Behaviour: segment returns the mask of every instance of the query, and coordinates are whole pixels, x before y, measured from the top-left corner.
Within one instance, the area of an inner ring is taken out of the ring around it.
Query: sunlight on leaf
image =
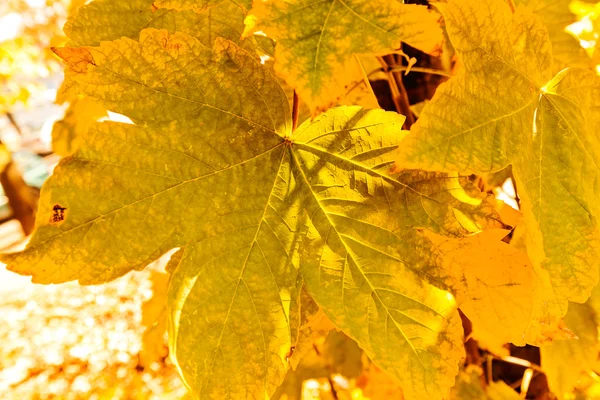
[[[481,173],[497,171],[512,163],[524,216],[527,250],[541,283],[548,277],[548,285],[544,284],[547,310],[539,309],[534,315],[560,319],[566,312],[568,300],[584,302],[598,280],[598,250],[600,237],[595,220],[600,213],[596,184],[600,144],[595,134],[599,119],[598,112],[600,83],[593,72],[580,69],[567,69],[553,78],[551,45],[545,27],[527,8],[519,7],[514,15],[502,0],[475,2],[455,0],[438,6],[444,15],[450,38],[464,65],[459,74],[440,86],[431,102],[427,105],[402,146],[400,165],[466,173]]]

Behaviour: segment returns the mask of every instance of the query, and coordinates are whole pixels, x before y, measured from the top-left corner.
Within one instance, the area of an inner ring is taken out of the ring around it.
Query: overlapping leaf
[[[441,238],[432,234],[431,239],[445,255],[449,275],[453,276],[452,290],[462,311],[484,336],[492,336],[501,343],[525,344],[524,337],[531,320],[533,304],[533,269],[526,254],[500,240],[509,233],[504,230],[491,230],[462,239]],[[504,329],[497,329],[500,325]]]
[[[70,17],[64,28],[72,46],[97,46],[103,41],[115,40],[126,37],[137,40],[142,29],[148,28],[165,29],[172,33],[177,32],[183,32],[196,38],[207,46],[211,46],[216,37],[223,37],[247,49],[251,50],[257,46],[255,39],[240,40],[243,29],[244,11],[228,0],[222,0],[215,2],[214,7],[197,13],[190,10],[177,11],[170,9],[158,9],[153,6],[153,0],[97,0],[78,9],[77,13]]]
[[[554,60],[554,71],[557,72],[564,68],[571,67],[591,68],[593,64],[591,59],[584,49],[579,45],[579,41],[571,34],[565,30],[566,27],[576,21],[576,17],[569,8],[571,0],[518,0],[514,3],[525,5],[533,11],[547,28],[552,46],[552,53]]]
[[[588,304],[570,303],[568,312],[565,317],[565,321],[578,337],[571,340],[559,340],[541,347],[540,352],[542,367],[548,379],[548,385],[558,399],[568,398],[578,382],[583,371],[591,371],[598,357],[597,349],[598,343],[598,328],[597,319],[593,308]]]
[[[246,21],[247,27],[245,36],[260,29],[276,41],[275,68],[313,109],[325,108],[345,92],[350,84],[363,78],[353,55],[391,52],[399,48],[401,40],[426,52],[432,52],[441,41],[441,31],[436,22],[437,17],[422,6],[403,4],[396,0],[297,0],[291,1],[276,0],[267,2],[256,1]]]
[[[537,268],[545,268],[536,275],[548,273],[550,281],[546,295],[554,310],[564,315],[568,300],[584,302],[598,279],[598,257],[599,235],[596,220],[600,210],[598,179],[600,156],[597,136],[599,91],[598,80],[590,70],[569,69],[552,78],[552,53],[547,31],[540,21],[525,8],[519,7],[514,15],[503,0],[488,0],[477,2],[457,0],[439,6],[445,17],[450,37],[464,64],[462,72],[439,88],[434,98],[424,110],[409,137],[402,147],[401,164],[443,170],[454,170],[480,173],[499,170],[511,163],[516,177],[527,229],[526,237],[528,254]]]
[[[290,323],[299,291],[297,275],[299,270],[310,294],[336,326],[358,341],[370,358],[401,381],[407,398],[441,398],[452,384],[462,352],[462,332],[453,297],[429,283],[443,282],[440,256],[419,229],[429,229],[440,234],[459,236],[490,227],[503,227],[492,205],[463,178],[419,171],[392,173],[393,153],[402,137],[403,117],[379,110],[369,111],[356,107],[339,107],[303,124],[293,135],[286,96],[269,71],[251,54],[220,38],[211,49],[190,36],[147,28],[137,41],[125,38],[93,47],[62,48],[56,51],[69,65],[68,79],[77,82],[75,88],[101,101],[107,109],[129,116],[137,125],[98,123],[85,138],[80,150],[60,164],[42,192],[36,232],[24,252],[3,256],[12,271],[33,276],[34,281],[48,283],[77,279],[83,283],[101,283],[143,266],[173,248],[179,247],[168,269],[173,272],[169,292],[170,346],[185,381],[202,398],[268,397],[284,377],[293,340]],[[55,205],[64,208],[64,220],[55,217]]]

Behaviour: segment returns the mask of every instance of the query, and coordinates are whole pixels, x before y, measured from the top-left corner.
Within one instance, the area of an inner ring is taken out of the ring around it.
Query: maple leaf
[[[546,292],[554,311],[564,316],[568,300],[584,302],[598,279],[598,230],[595,218],[600,215],[597,183],[600,142],[594,132],[598,128],[599,82],[593,72],[580,69],[568,69],[553,77],[551,46],[546,29],[528,9],[519,6],[514,15],[503,0],[487,0],[479,2],[454,0],[438,6],[445,18],[449,36],[464,65],[460,73],[439,87],[433,99],[425,108],[403,145],[399,157],[401,166],[429,168],[439,170],[481,173],[500,170],[512,163],[521,202],[527,232],[525,236],[528,254],[536,266],[540,289],[546,272],[550,282]]]
[[[124,38],[96,46],[55,49],[71,69],[66,78],[78,82],[73,87],[101,101],[107,109],[129,116],[135,124],[97,123],[83,139],[80,150],[60,163],[42,191],[35,232],[25,251],[2,256],[12,271],[33,276],[34,282],[55,283],[78,279],[82,284],[102,283],[144,266],[173,248],[180,248],[167,268],[172,274],[168,297],[170,346],[186,384],[201,397],[227,398],[262,397],[271,395],[286,373],[288,355],[295,335],[290,326],[291,304],[297,300],[302,280],[311,296],[336,326],[357,341],[373,361],[401,381],[406,398],[442,398],[452,384],[462,353],[462,329],[452,296],[428,283],[440,279],[439,255],[421,231],[425,229],[451,236],[462,236],[481,229],[504,227],[490,201],[463,177],[419,171],[392,172],[393,154],[404,134],[400,131],[404,118],[396,113],[342,106],[304,123],[293,133],[288,100],[276,80],[254,55],[219,37],[210,49],[189,35],[146,28],[137,41]],[[55,218],[57,204],[65,217]]]
[[[255,2],[246,19],[245,37],[259,30],[276,40],[275,71],[287,80],[298,92],[311,109],[324,109],[344,93],[353,81],[360,81],[363,77],[354,57],[355,54],[379,54],[392,52],[401,47],[399,42],[403,41],[426,52],[433,52],[442,40],[441,31],[437,23],[437,16],[422,6],[403,4],[396,0],[297,0],[291,1],[275,0],[267,2]]]

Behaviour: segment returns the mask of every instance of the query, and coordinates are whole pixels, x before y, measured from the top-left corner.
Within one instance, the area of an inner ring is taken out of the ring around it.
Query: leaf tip
[[[89,65],[96,65],[95,61],[92,55],[89,50],[83,47],[78,48],[62,47],[58,48],[53,46],[52,50],[55,54],[66,62],[73,71],[79,73],[83,73],[87,72]]]

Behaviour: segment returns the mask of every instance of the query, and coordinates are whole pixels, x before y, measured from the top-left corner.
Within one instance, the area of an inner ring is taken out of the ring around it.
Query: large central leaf
[[[512,163],[522,204],[527,231],[527,250],[534,263],[548,272],[552,284],[543,303],[559,309],[564,316],[568,300],[584,302],[598,280],[598,252],[600,236],[598,231],[600,156],[597,132],[600,83],[593,72],[580,69],[567,69],[553,78],[552,52],[547,30],[527,8],[519,7],[513,15],[504,0],[487,0],[483,2],[454,0],[446,5],[439,5],[445,17],[448,33],[465,66],[460,73],[440,87],[431,103],[425,108],[403,147],[401,158],[405,166],[478,173],[498,170]],[[541,270],[537,276],[547,273]]]
[[[256,58],[225,39],[217,39],[212,49],[187,35],[149,29],[141,32],[139,42],[126,38],[92,47],[65,48],[55,50],[69,65],[67,79],[77,84],[67,85],[101,101],[107,109],[128,115],[136,125],[100,123],[87,134],[79,151],[61,163],[42,191],[36,232],[24,252],[3,256],[12,271],[32,275],[35,282],[54,283],[76,279],[85,284],[104,282],[145,265],[173,248],[181,248],[171,260],[172,279],[169,288],[170,346],[187,385],[201,398],[233,399],[270,396],[283,379],[294,334],[291,327],[302,282],[332,322],[359,342],[370,357],[402,382],[407,399],[442,398],[452,384],[462,355],[462,329],[452,296],[430,284],[446,284],[439,253],[421,230],[426,229],[451,238],[489,227],[503,227],[490,203],[463,178],[419,171],[392,173],[393,153],[402,137],[403,116],[378,110],[369,111],[356,107],[339,107],[301,125],[293,134],[288,101],[273,75]],[[64,210],[64,221],[57,217],[56,206]]]

